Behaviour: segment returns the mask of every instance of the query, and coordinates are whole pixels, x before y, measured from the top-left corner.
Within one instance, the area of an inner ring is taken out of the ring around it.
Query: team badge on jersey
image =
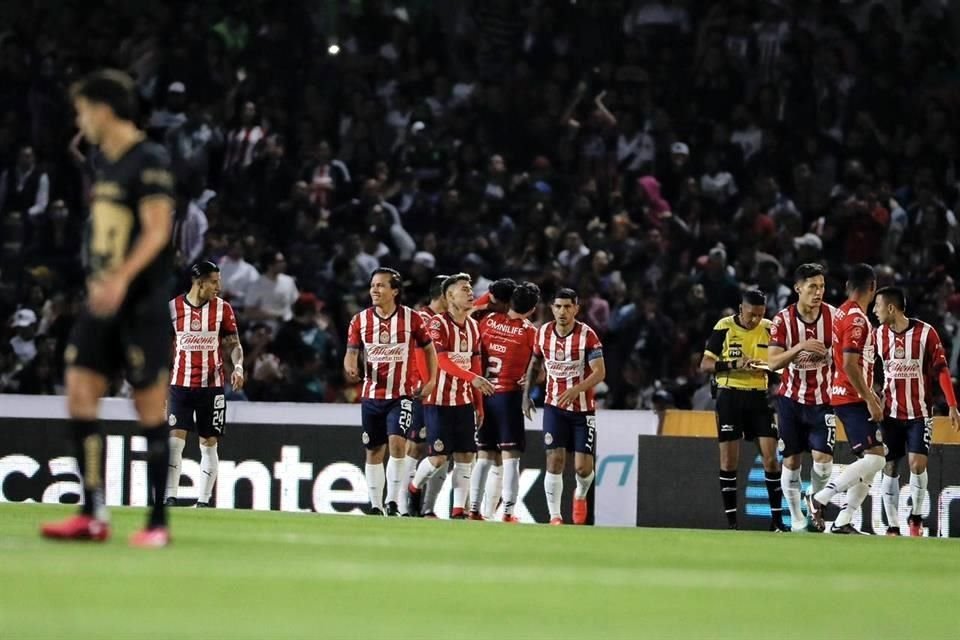
[[[444,450],[444,444],[442,440],[438,439],[433,443],[433,450],[439,453]]]
[[[388,331],[384,330],[379,334],[379,342],[382,343],[388,343],[390,340],[390,335]]]
[[[899,344],[895,348],[894,355],[896,359],[901,359],[905,357],[905,349],[903,345]]]
[[[466,340],[467,339],[461,339],[460,346],[460,351],[464,352],[468,350],[468,344]]]
[[[196,317],[193,317],[191,321],[191,330],[196,331],[197,331],[201,330],[202,326],[200,319]]]
[[[559,361],[563,361],[567,359],[567,354],[562,348],[558,348],[555,352],[556,359]]]

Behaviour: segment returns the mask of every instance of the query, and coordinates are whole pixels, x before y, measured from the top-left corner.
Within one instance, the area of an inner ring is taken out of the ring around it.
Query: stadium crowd
[[[696,369],[714,321],[737,305],[742,288],[756,283],[767,295],[769,318],[789,301],[793,267],[812,260],[828,266],[828,302],[841,300],[845,264],[875,263],[883,285],[898,282],[910,290],[909,312],[933,324],[943,337],[954,375],[960,355],[957,135],[960,3],[893,0],[598,0],[594,2],[507,0],[166,3],[11,3],[0,10],[0,281],[0,392],[55,393],[62,387],[62,352],[83,291],[81,244],[87,193],[98,155],[76,136],[67,88],[82,72],[105,65],[133,73],[143,100],[142,125],[171,155],[179,184],[175,247],[180,271],[201,257],[220,263],[225,296],[238,311],[249,371],[244,397],[254,400],[354,401],[358,390],[344,383],[340,364],[348,318],[366,303],[368,274],[379,265],[402,270],[407,304],[423,304],[433,274],[470,272],[480,294],[499,276],[535,281],[547,294],[566,284],[580,291],[582,316],[605,341],[608,377],[601,404],[609,408],[709,407],[709,381]],[[182,277],[170,290],[187,290]]]

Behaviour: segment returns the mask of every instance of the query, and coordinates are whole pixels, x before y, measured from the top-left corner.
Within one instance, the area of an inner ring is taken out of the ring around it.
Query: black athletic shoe
[[[738,524],[739,523],[733,522],[732,523],[728,523],[728,529],[731,530],[737,530],[739,529]]]
[[[373,516],[384,516],[385,514],[380,508],[372,507],[368,513],[368,515]]]
[[[396,517],[400,515],[398,506],[396,502],[391,501],[386,504],[386,516]]]
[[[410,485],[408,492],[407,507],[407,513],[416,515],[421,513],[423,492]]]
[[[808,531],[823,532],[825,529],[825,525],[823,517],[823,513],[824,505],[821,505],[814,499],[813,494],[807,494],[806,499],[807,499],[808,513],[809,518]]]
[[[167,497],[164,502],[164,506],[170,507],[174,507],[178,506],[177,498],[171,497]]]
[[[790,532],[790,530],[782,521],[771,521],[769,531],[777,533],[783,533]]]
[[[206,508],[212,508],[212,507],[209,503],[205,502],[198,501],[195,505],[195,508],[201,509]]]
[[[831,534],[848,535],[869,535],[862,532],[858,530],[849,523],[838,528],[835,524],[831,526]]]

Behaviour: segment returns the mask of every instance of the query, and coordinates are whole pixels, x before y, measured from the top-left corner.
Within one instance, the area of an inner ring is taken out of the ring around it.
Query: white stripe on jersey
[[[581,330],[578,337],[578,352],[586,366],[588,363],[586,350],[587,340],[587,333],[588,329],[587,325],[582,323],[581,326]],[[585,407],[587,406],[586,392],[581,392],[579,395],[580,406]]]
[[[212,354],[214,362],[214,366],[216,370],[215,382],[214,383],[216,387],[224,386],[223,373],[223,368],[220,363],[219,348]],[[215,320],[216,320],[215,329],[219,334],[223,321],[225,302],[219,298],[215,298],[217,305]]]

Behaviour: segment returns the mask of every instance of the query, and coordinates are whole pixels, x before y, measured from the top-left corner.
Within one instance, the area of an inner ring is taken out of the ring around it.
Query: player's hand
[[[805,351],[822,356],[827,354],[827,348],[822,341],[815,339],[807,339],[799,344],[801,351]]]
[[[360,381],[359,372],[358,368],[355,366],[351,367],[345,367],[344,370],[346,381],[351,384],[354,384]]]
[[[574,387],[570,387],[559,396],[558,401],[558,407],[563,408],[573,404],[577,399],[581,392]]]
[[[231,384],[234,390],[238,391],[242,390],[245,382],[244,370],[243,367],[238,365],[239,366],[235,366],[231,378]]]
[[[493,395],[495,391],[494,385],[488,380],[480,376],[476,376],[471,382],[472,386],[484,395],[489,396]]]
[[[960,412],[957,407],[951,407],[949,411],[949,417],[951,422],[952,428],[954,432],[960,432]]]
[[[754,358],[743,358],[745,359],[740,359],[738,368],[749,368],[751,369],[756,368],[760,365],[765,365],[766,363],[761,360]]]
[[[536,412],[534,404],[531,397],[524,392],[522,402],[522,410],[524,415],[528,420],[532,420],[535,413]]]
[[[114,315],[120,307],[126,295],[129,283],[121,276],[114,274],[108,274],[91,280],[88,285],[88,306],[92,314],[99,317],[106,317]]]
[[[418,391],[417,396],[419,398],[427,398],[432,394],[436,387],[436,381],[431,381],[422,385]]]
[[[485,415],[483,412],[475,411],[475,418],[476,430],[478,430],[483,426]]]
[[[879,424],[883,421],[883,406],[879,400],[875,393],[871,393],[867,401],[867,407],[872,421]]]

